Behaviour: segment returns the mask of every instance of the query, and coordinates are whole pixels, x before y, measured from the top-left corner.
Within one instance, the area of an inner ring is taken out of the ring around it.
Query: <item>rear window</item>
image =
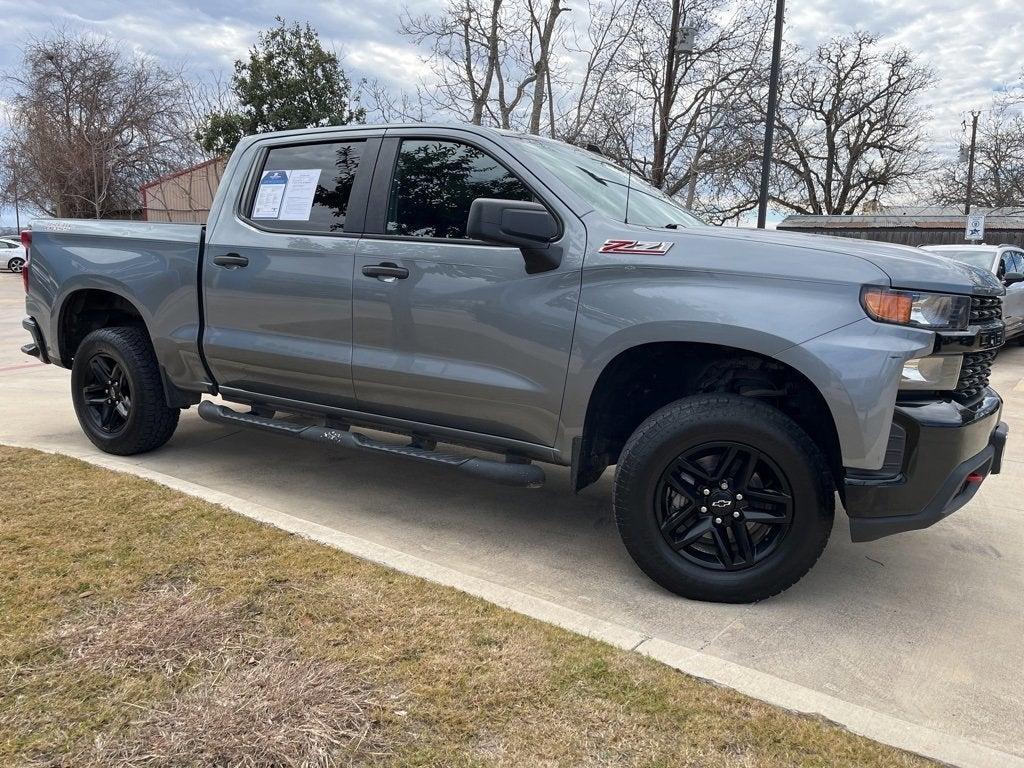
[[[351,193],[364,145],[363,141],[347,141],[275,147],[270,150],[260,174],[256,192],[248,207],[247,216],[266,229],[326,234],[343,232]]]

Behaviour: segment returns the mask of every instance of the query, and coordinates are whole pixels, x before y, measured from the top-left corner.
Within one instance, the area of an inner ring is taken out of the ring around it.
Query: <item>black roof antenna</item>
[[[639,119],[638,113],[640,96],[639,91],[641,68],[638,60],[637,65],[637,74],[634,89],[636,100],[633,107],[633,122],[630,139],[630,145],[629,156],[627,159],[627,185],[624,216],[624,224],[630,223],[628,217],[631,189],[635,142]]]

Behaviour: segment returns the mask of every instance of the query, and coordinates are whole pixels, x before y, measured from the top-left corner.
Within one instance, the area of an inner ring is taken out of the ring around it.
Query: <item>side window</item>
[[[1024,273],[1024,252],[1019,251],[1012,252],[1013,258],[1013,263],[1010,268],[1014,272]]]
[[[1012,255],[1010,251],[1005,251],[1001,254],[997,270],[997,278],[1002,279],[1007,271],[1012,271]]]
[[[389,200],[386,234],[438,238],[465,238],[470,205],[476,198],[494,198],[529,201],[534,199],[529,190],[510,172],[496,160],[478,149],[458,142],[446,140],[405,140],[401,144],[396,163]]]
[[[309,144],[271,148],[261,171],[256,193],[248,208],[247,215],[267,229],[316,233],[343,232],[351,192],[363,150],[364,141]]]

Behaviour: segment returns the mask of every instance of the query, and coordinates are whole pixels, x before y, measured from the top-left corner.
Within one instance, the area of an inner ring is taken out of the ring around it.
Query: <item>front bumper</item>
[[[968,405],[952,400],[934,400],[899,403],[896,408],[885,469],[875,472],[846,471],[844,502],[850,521],[851,538],[856,542],[867,542],[898,533],[930,527],[971,501],[986,476],[999,473],[1008,427],[1000,421],[1002,401],[993,390],[987,388],[980,398]]]

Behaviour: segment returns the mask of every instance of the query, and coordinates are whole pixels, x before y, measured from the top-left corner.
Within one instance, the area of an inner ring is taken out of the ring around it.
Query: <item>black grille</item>
[[[973,296],[972,300],[970,314],[970,323],[973,325],[984,323],[994,320],[998,320],[1002,318],[1002,299],[999,297],[987,297]]]
[[[972,398],[978,395],[988,386],[992,364],[997,354],[996,350],[989,350],[965,355],[956,391],[958,395],[967,398]]]

